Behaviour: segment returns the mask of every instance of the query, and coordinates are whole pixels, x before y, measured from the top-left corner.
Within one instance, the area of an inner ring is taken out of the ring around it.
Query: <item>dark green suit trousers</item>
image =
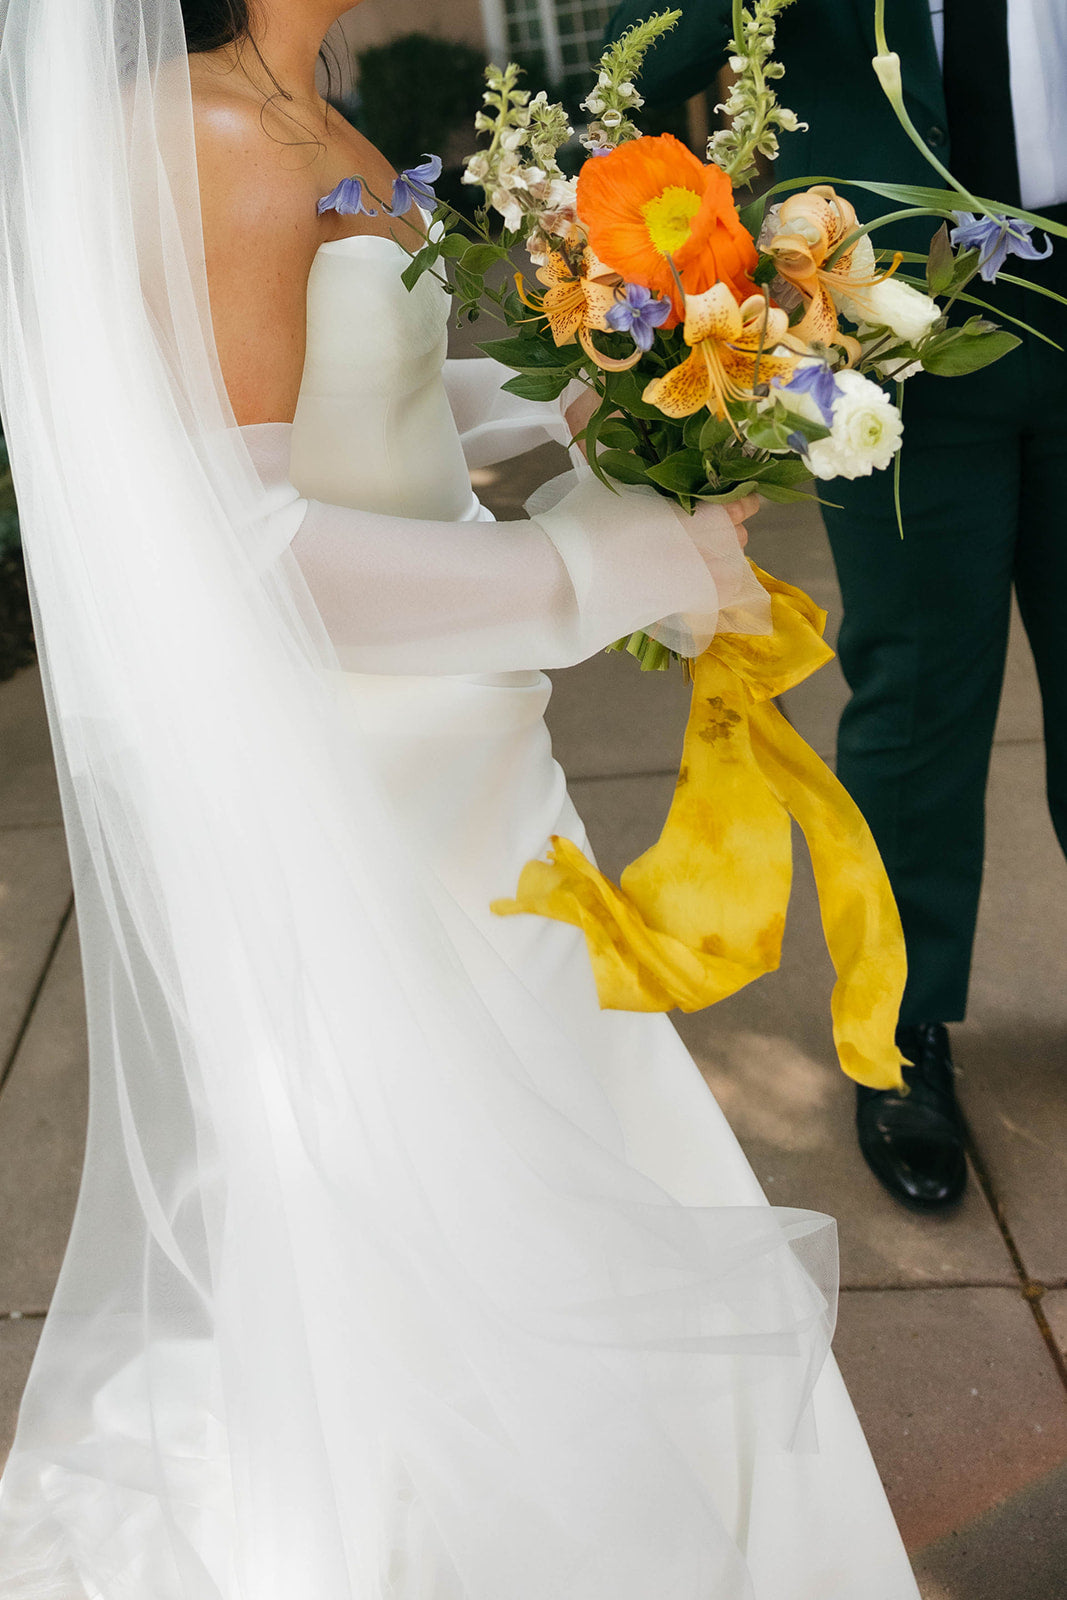
[[[1067,847],[1067,356],[1030,337],[1024,346],[982,373],[952,380],[918,376],[905,386],[902,491],[905,539],[897,531],[890,474],[821,486],[843,509],[824,512],[846,609],[838,653],[852,693],[839,733],[838,772],[871,823],[899,902],[908,946],[910,974],[902,1022],[958,1021],[964,1015],[983,862],[985,790],[1004,665],[1013,583],[1036,662],[1043,697],[1049,803],[1060,844]],[[811,125],[809,133],[783,137],[776,177],[842,175],[925,184],[939,181],[900,130],[873,74],[873,0],[798,0],[779,22],[779,56],[786,68],[779,95]],[[730,17],[729,0],[679,0],[684,14],[680,29],[653,50],[641,86],[652,105],[684,98],[710,83],[723,58]],[[888,8],[891,42],[901,52],[909,109],[928,141],[951,166],[946,110],[926,0],[897,0]],[[1067,345],[1067,315],[1023,290],[977,284],[974,290]],[[1025,269],[1061,293],[1067,293],[1067,243],[1060,242],[1051,262]],[[611,21],[613,35],[658,7],[626,0]],[[893,209],[893,203],[845,190],[865,218]],[[935,225],[920,223],[906,240],[893,228],[893,243],[923,249]]]

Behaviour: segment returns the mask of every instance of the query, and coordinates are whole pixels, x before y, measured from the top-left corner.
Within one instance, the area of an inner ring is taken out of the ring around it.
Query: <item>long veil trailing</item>
[[[570,1046],[409,852],[328,685],[336,660],[294,562],[264,542],[268,506],[221,387],[207,305],[186,55],[178,0],[0,0],[0,371],[73,863],[89,1005],[92,1087],[87,1167],[72,1238],[0,1494],[0,1589],[6,1600],[686,1600],[741,1600],[750,1593],[745,1564],[715,1511],[709,1483],[728,1496],[738,1409],[768,1451],[798,1447],[806,1400],[827,1348],[834,1302],[833,1224],[805,1212],[683,1208],[628,1165],[610,1108],[575,1068]],[[507,992],[508,1037],[495,1021]]]

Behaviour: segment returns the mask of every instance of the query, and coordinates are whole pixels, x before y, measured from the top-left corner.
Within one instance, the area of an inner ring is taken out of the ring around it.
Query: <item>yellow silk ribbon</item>
[[[771,598],[773,630],[769,635],[720,634],[693,666],[693,699],[673,801],[659,841],[623,872],[618,888],[605,878],[568,839],[553,837],[550,859],[526,864],[514,900],[497,900],[491,908],[500,915],[534,913],[578,926],[586,936],[601,1005],[608,1009],[691,1012],[712,1005],[779,965],[792,875],[791,816],[805,834],[814,870],[825,937],[837,975],[831,1005],[835,1041],[843,1070],[858,1082],[877,1088],[900,1087],[902,1058],[893,1039],[907,971],[900,919],[880,856],[867,824],[845,789],[772,703],[774,697],[808,677],[834,655],[822,638],[826,617],[807,595],[752,567]]]

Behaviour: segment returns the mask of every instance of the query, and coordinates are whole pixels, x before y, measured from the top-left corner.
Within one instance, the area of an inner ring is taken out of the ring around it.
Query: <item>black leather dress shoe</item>
[[[902,1069],[908,1094],[893,1090],[880,1091],[857,1086],[857,1126],[860,1148],[869,1167],[886,1189],[907,1206],[922,1211],[940,1210],[959,1200],[966,1185],[965,1132],[955,1094],[953,1065],[946,1026],[938,1023],[901,1027],[896,1035],[899,1048],[913,1064]]]

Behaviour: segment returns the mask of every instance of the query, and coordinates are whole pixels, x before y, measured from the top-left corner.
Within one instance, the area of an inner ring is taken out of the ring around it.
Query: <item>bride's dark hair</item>
[[[208,52],[248,37],[250,24],[250,9],[248,0],[181,0],[181,7],[189,53]]]
[[[276,79],[261,55],[252,33],[254,0],[180,0],[188,53],[193,54],[211,52],[231,44],[250,45],[275,89],[266,104],[292,99],[289,94]],[[327,99],[334,98],[336,57],[330,47],[324,47],[320,57],[328,84]],[[309,142],[321,144],[317,136]]]

